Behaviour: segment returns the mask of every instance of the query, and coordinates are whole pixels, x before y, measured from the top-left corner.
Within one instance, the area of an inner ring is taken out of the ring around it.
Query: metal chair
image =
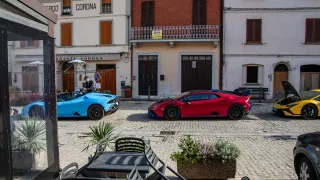
[[[78,164],[75,162],[72,163],[63,168],[61,172],[60,173],[60,177],[59,175],[60,180],[72,178],[75,178],[77,176],[78,172]]]
[[[122,138],[118,138],[115,143],[115,146],[116,152],[141,152],[141,153],[145,152],[145,144],[144,140],[140,138],[128,137],[124,137]]]
[[[127,177],[128,180],[143,180],[143,179],[140,175],[136,166],[135,166]]]
[[[146,180],[169,180],[169,178],[165,176],[165,173],[166,169],[167,169],[177,176],[178,179],[183,180],[187,180],[175,171],[170,167],[165,164],[161,159],[159,159],[152,149],[151,146],[150,141],[149,139],[146,145],[145,155],[148,162],[152,168],[155,172],[147,177]],[[161,165],[160,168],[156,168],[160,162]]]

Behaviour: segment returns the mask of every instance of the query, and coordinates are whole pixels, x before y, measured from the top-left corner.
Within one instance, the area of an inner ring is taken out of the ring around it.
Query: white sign
[[[101,88],[101,83],[96,83],[96,88],[99,89]]]
[[[192,68],[196,68],[196,61],[192,61]]]

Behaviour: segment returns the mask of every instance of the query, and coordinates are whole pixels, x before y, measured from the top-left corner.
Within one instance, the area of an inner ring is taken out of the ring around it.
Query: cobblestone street
[[[255,103],[250,114],[242,120],[236,121],[221,118],[217,119],[184,119],[176,121],[155,120],[147,117],[147,108],[151,102],[128,102],[121,102],[121,108],[116,112],[106,117],[100,121],[78,120],[59,120],[59,134],[60,158],[61,167],[75,161],[82,165],[87,162],[87,158],[89,154],[93,153],[94,149],[87,152],[81,152],[86,145],[89,139],[81,139],[82,133],[89,132],[89,126],[98,124],[100,122],[110,122],[116,126],[117,132],[121,132],[121,136],[130,136],[143,137],[151,140],[151,143],[158,156],[168,163],[171,167],[175,168],[177,164],[169,158],[170,154],[178,149],[178,141],[185,135],[191,135],[198,140],[204,142],[213,142],[220,138],[224,138],[229,140],[236,144],[240,149],[242,153],[237,162],[237,180],[244,176],[249,176],[252,180],[267,179],[277,180],[297,179],[293,167],[293,156],[292,152],[297,136],[303,133],[311,132],[320,130],[320,120],[308,120],[288,118],[283,118],[275,116],[271,113],[272,104],[263,104]],[[159,131],[174,131],[175,135],[161,135]]]

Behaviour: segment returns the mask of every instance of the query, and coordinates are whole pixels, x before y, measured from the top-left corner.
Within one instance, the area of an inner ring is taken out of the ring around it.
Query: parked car
[[[295,171],[299,178],[297,179],[302,180],[319,180],[320,178],[320,132],[312,132],[314,133],[303,134],[298,137],[297,140],[296,144],[293,151],[294,157],[294,165]]]
[[[72,95],[67,92],[57,93],[57,115],[59,118],[64,117],[88,117],[93,120],[98,120],[102,118],[106,115],[115,112],[119,107],[119,102],[117,96],[109,94],[99,93],[93,93],[95,92],[84,94],[74,94]],[[43,100],[39,100],[30,104],[26,106],[22,109],[22,117],[44,117],[44,107],[45,105]]]
[[[315,89],[310,91],[306,91],[299,94],[295,88],[287,81],[282,81],[282,85],[284,89],[285,95],[285,97],[277,102],[273,107],[273,112],[274,112],[279,115],[288,116],[296,116],[300,117],[300,116],[306,119],[313,119],[319,116],[320,116],[320,89]]]
[[[148,109],[148,116],[155,118],[163,118],[171,120],[187,117],[228,117],[231,119],[240,119],[246,114],[250,112],[251,106],[249,103],[250,96],[241,96],[229,91],[213,90],[199,90],[197,91],[192,91],[186,92],[176,96],[163,99],[152,104]]]

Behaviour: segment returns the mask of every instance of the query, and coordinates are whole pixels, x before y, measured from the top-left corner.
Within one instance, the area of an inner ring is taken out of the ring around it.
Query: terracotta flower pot
[[[125,89],[125,98],[132,98],[132,90],[130,89]]]
[[[193,163],[186,161],[184,162],[178,162],[177,165],[177,169],[178,173],[182,175],[185,178],[189,180],[194,179],[192,180],[200,179],[222,179],[235,178],[236,170],[236,161],[232,162],[224,163],[216,161],[211,161],[204,163],[203,162]]]
[[[28,171],[34,167],[35,167],[35,155],[33,153],[26,151],[12,151],[12,161],[13,169],[19,171]]]

